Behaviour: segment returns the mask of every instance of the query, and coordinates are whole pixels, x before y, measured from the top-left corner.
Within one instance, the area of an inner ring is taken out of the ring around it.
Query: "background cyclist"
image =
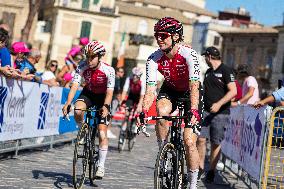
[[[190,107],[189,111],[193,114],[190,123],[195,126],[191,128],[187,124],[184,130],[184,139],[188,171],[190,178],[190,189],[196,188],[197,182],[199,159],[199,155],[196,146],[196,142],[200,129],[198,122],[200,121],[200,115],[198,110],[199,102],[199,93],[200,77],[199,60],[196,51],[185,45],[179,43],[183,41],[183,25],[177,20],[170,17],[166,17],[159,20],[154,27],[154,35],[160,48],[148,58],[146,66],[146,89],[145,96],[143,100],[143,112],[146,115],[155,97],[155,93],[157,86],[157,73],[160,72],[164,77],[164,81],[157,98],[157,112],[158,116],[167,116],[176,109],[176,102],[178,98],[188,98],[190,101]],[[159,147],[163,146],[166,143],[168,134],[168,128],[166,120],[158,120],[156,127],[156,133]],[[140,125],[139,120],[138,121],[138,125]]]
[[[105,55],[106,51],[104,46],[100,42],[96,41],[92,41],[85,46],[84,52],[87,58],[86,61],[80,62],[72,81],[72,85],[69,93],[67,101],[62,110],[64,115],[68,114],[67,113],[67,108],[71,103],[77,90],[80,85],[82,79],[84,79],[86,84],[77,100],[76,99],[75,107],[79,109],[83,109],[95,106],[100,109],[98,131],[99,129],[99,155],[98,168],[96,173],[96,177],[102,178],[104,175],[104,165],[108,149],[107,128],[109,124],[110,120],[110,105],[112,98],[115,79],[114,70],[112,67],[101,61],[101,58]],[[84,119],[84,112],[77,109],[74,113],[75,119],[80,128],[83,123]]]
[[[121,99],[123,104],[125,103],[128,107],[132,106],[134,109],[134,115],[141,112],[142,108],[142,103],[145,92],[145,84],[143,80],[141,80],[141,77],[143,73],[141,69],[138,67],[134,67],[132,70],[132,75],[129,77],[127,77],[124,85]],[[127,120],[125,120],[122,125],[121,132],[123,135],[126,130],[127,124]],[[136,134],[136,125],[134,131]]]

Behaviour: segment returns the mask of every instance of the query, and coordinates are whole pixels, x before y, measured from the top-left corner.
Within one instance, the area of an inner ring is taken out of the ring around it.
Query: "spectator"
[[[57,80],[59,81],[61,86],[69,88],[70,86],[71,81],[75,73],[75,71],[80,61],[83,60],[83,56],[80,54],[79,54],[74,57],[74,63],[69,65],[64,65],[61,70],[58,74],[57,76]]]
[[[11,67],[11,57],[9,51],[6,46],[6,43],[8,40],[9,39],[8,32],[2,28],[0,28],[0,73],[7,77],[11,77],[12,76],[12,72],[10,71],[9,67]]]
[[[119,105],[120,100],[121,102],[121,97],[122,89],[124,84],[123,80],[124,76],[124,69],[122,67],[118,67],[117,69],[116,67],[115,83],[113,95],[112,104],[112,113],[111,111],[112,116],[114,116],[116,112]],[[111,123],[108,127],[107,137],[110,138],[116,138],[116,137],[111,131]]]
[[[20,64],[26,64],[23,62],[26,62],[27,57],[30,51],[27,46],[24,42],[14,42],[11,47],[11,52],[14,57],[14,60],[13,67],[17,69],[21,69],[19,68],[23,65]]]
[[[261,107],[270,103],[277,102],[279,102],[284,101],[284,87],[282,86],[281,88],[273,92],[272,95],[269,96],[265,98],[264,99],[254,103],[253,106],[257,109]]]
[[[236,102],[232,102],[230,106],[235,107],[241,104],[253,104],[258,101],[259,101],[259,93],[258,84],[255,78],[251,75],[249,66],[244,64],[242,64],[238,66],[237,71],[237,77],[240,81],[241,84],[242,82],[242,98],[240,99]]]
[[[86,37],[82,37],[81,39],[80,37],[80,41],[79,45],[73,46],[65,58],[65,63],[71,68],[69,69],[73,69],[69,66],[71,65],[77,62],[73,59],[78,55],[82,55],[83,57],[83,52],[82,52],[85,45],[87,45],[89,43],[89,39]]]
[[[38,74],[36,69],[35,66],[39,61],[41,57],[41,55],[40,51],[36,49],[32,49],[29,53],[27,59],[23,59],[25,60],[19,65],[19,70],[22,72],[23,78],[28,80],[37,82],[42,83],[40,75]],[[46,84],[48,83],[46,82],[45,82]]]
[[[46,69],[43,73],[41,77],[43,82],[47,81],[50,85],[51,86],[59,86],[59,84],[56,80],[56,76],[55,75],[57,70],[58,64],[59,63],[55,60],[50,60],[47,64]]]
[[[236,96],[237,92],[233,70],[222,63],[220,53],[218,49],[214,47],[208,47],[202,55],[205,56],[206,62],[210,68],[206,72],[204,80],[204,103],[205,107],[204,120],[204,125],[209,127],[202,127],[197,146],[200,158],[200,168],[198,177],[199,181],[204,173],[204,163],[206,151],[206,138],[210,138],[211,146],[210,163],[210,167],[208,172],[206,176],[206,182],[211,183],[214,181],[215,173],[216,166],[220,156],[221,146],[220,144],[224,137],[224,131],[226,126],[229,122],[230,104],[232,98]]]

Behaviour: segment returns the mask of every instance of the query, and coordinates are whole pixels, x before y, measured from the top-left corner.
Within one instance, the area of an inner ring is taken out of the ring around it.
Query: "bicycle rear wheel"
[[[92,131],[90,135],[91,141],[90,140],[89,157],[89,177],[91,185],[94,185],[95,179],[95,175],[97,170],[98,154],[98,150],[95,143],[96,135],[96,128],[92,128]]]
[[[154,188],[157,189],[175,189],[176,185],[176,172],[178,165],[177,156],[176,151],[177,151],[174,145],[170,143],[166,143],[160,150],[159,154],[158,154],[155,167],[154,178]]]
[[[88,126],[87,124],[83,124],[79,131],[78,130],[77,139],[75,145],[73,161],[73,184],[75,189],[80,189],[84,183],[86,175],[86,171],[89,159],[89,149],[87,140],[88,130]]]

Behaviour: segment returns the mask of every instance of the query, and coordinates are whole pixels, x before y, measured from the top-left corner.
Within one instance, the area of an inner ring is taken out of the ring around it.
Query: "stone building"
[[[265,27],[262,28],[255,28],[237,29],[229,30],[221,32],[223,38],[222,51],[222,61],[226,64],[234,68],[235,68],[240,64],[248,64],[252,69],[252,73],[258,80],[261,91],[270,90],[272,86],[271,87],[272,70],[276,62],[274,61],[277,50],[278,38],[278,30],[273,28]]]
[[[184,39],[186,43],[191,43],[192,37],[193,23],[201,17],[215,18],[217,16],[201,7],[205,5],[202,0],[195,1],[188,1],[178,0],[174,3],[170,0],[120,0],[116,2],[119,12],[119,26],[116,32],[115,37],[114,52],[113,65],[116,66],[117,55],[120,48],[121,41],[123,33],[126,33],[125,40],[126,40],[125,55],[125,66],[128,70],[137,65],[144,68],[147,57],[158,48],[153,35],[154,33],[153,28],[158,19],[168,16],[176,18],[183,23],[184,29]]]
[[[95,39],[100,41],[106,46],[107,53],[104,59],[106,62],[111,63],[112,56],[112,48],[114,41],[114,31],[116,24],[116,20],[118,16],[114,4],[114,0],[96,0],[92,1],[88,0],[73,0],[69,1],[65,0],[56,0],[54,1],[44,1],[42,12],[42,27],[35,36],[35,40],[41,41],[42,45],[42,51],[46,53],[47,59],[54,59],[58,60],[60,65],[64,65],[64,59],[67,53],[71,49],[72,45],[78,44],[79,37],[88,37],[92,40]]]
[[[278,36],[278,43],[275,57],[274,61],[272,77],[271,81],[273,88],[278,87],[277,85],[277,81],[279,80],[283,80],[284,76],[284,25],[280,26],[275,27],[275,29],[277,29],[279,33]],[[284,86],[284,83],[283,84]]]
[[[0,3],[0,22],[8,25],[10,29],[10,37],[11,41],[19,41],[21,37],[21,32],[24,27],[25,24],[28,16],[29,10],[29,1],[27,0],[12,0],[14,1],[8,0],[1,0]],[[34,33],[36,26],[37,17],[35,17],[29,38],[31,38],[28,40],[32,41],[33,39]]]

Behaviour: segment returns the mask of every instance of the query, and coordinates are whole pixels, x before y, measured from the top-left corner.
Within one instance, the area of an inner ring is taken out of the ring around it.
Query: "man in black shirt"
[[[210,67],[205,74],[204,85],[204,102],[205,108],[204,123],[204,127],[202,127],[201,134],[198,139],[198,145],[197,145],[200,157],[200,169],[199,180],[204,170],[204,164],[206,148],[206,138],[210,138],[211,145],[210,164],[210,168],[206,176],[206,180],[209,184],[214,181],[215,171],[220,155],[221,149],[221,143],[224,137],[224,132],[227,124],[229,124],[230,104],[231,99],[234,98],[237,93],[233,71],[232,69],[222,63],[220,53],[218,49],[214,47],[208,47],[202,55],[205,56],[206,63]]]

